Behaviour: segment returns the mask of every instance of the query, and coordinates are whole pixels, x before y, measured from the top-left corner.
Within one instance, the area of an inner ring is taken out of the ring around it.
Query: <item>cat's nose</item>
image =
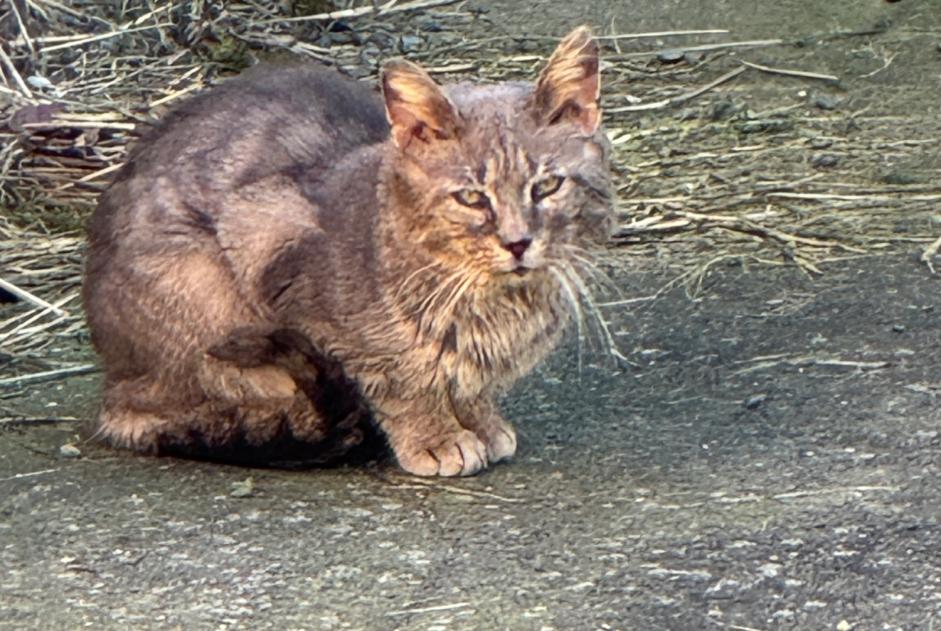
[[[513,254],[514,258],[518,261],[522,259],[526,251],[532,242],[531,238],[525,238],[514,242],[503,244],[503,247]]]

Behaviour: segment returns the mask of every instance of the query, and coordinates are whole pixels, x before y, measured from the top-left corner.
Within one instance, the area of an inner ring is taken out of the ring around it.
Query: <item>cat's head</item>
[[[497,279],[516,284],[584,256],[586,246],[608,239],[612,224],[611,197],[608,163],[610,148],[600,127],[598,46],[587,28],[580,27],[563,39],[534,84],[523,83],[438,85],[422,68],[406,61],[392,61],[385,66],[381,80],[386,109],[391,128],[392,164],[386,183],[388,198],[396,207],[395,220],[405,229],[409,243],[430,253],[434,259],[448,266],[463,266],[485,280]]]

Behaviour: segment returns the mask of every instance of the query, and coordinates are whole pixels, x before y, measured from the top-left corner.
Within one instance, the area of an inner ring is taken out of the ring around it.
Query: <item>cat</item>
[[[423,68],[404,60],[388,61],[381,70],[381,94],[328,68],[258,66],[184,103],[139,142],[91,215],[83,297],[94,346],[101,356],[106,377],[97,433],[113,445],[150,453],[184,451],[211,455],[235,445],[263,449],[287,439],[309,445],[312,453],[327,442],[338,454],[361,440],[363,423],[376,423],[402,469],[420,476],[471,475],[516,453],[517,434],[497,409],[493,398],[544,359],[578,311],[595,248],[609,238],[613,220],[608,143],[600,122],[598,45],[586,26],[565,36],[534,82],[438,85]]]

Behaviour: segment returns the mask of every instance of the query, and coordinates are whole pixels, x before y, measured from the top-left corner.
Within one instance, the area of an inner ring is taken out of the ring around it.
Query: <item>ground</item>
[[[0,628],[307,629],[930,629],[941,613],[941,376],[941,280],[919,259],[924,246],[900,240],[891,248],[820,263],[820,274],[734,259],[711,266],[699,285],[662,290],[676,275],[667,246],[616,250],[610,271],[624,298],[602,308],[627,363],[613,361],[598,342],[572,340],[507,396],[504,407],[521,431],[517,458],[468,480],[426,480],[405,476],[387,461],[316,471],[276,471],[129,455],[76,439],[77,423],[3,423],[0,444]],[[581,21],[638,32],[731,25],[742,39],[867,29],[886,19],[893,25],[866,43],[899,56],[884,72],[846,84],[847,95],[895,112],[926,139],[938,139],[939,11],[933,2],[753,2],[653,3],[647,8],[619,2],[531,2],[481,2],[504,28],[556,34]],[[28,417],[93,417],[98,375],[86,375],[27,387],[2,403]],[[775,47],[762,61],[783,66],[814,59],[814,69],[845,72],[854,59],[845,40],[820,38],[806,47]],[[773,103],[796,88],[788,79],[763,83],[755,101]],[[911,168],[937,177],[937,147]],[[925,36],[905,41],[899,29]]]

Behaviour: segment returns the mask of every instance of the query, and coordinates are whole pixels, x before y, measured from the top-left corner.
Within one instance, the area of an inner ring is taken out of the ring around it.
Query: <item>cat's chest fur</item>
[[[553,346],[565,323],[567,311],[562,308],[557,299],[557,291],[550,279],[544,279],[539,285],[518,288],[481,299],[469,301],[464,312],[457,316],[442,344],[442,349],[452,356],[448,371],[451,383],[460,394],[471,397],[486,389],[506,387],[540,362]]]

